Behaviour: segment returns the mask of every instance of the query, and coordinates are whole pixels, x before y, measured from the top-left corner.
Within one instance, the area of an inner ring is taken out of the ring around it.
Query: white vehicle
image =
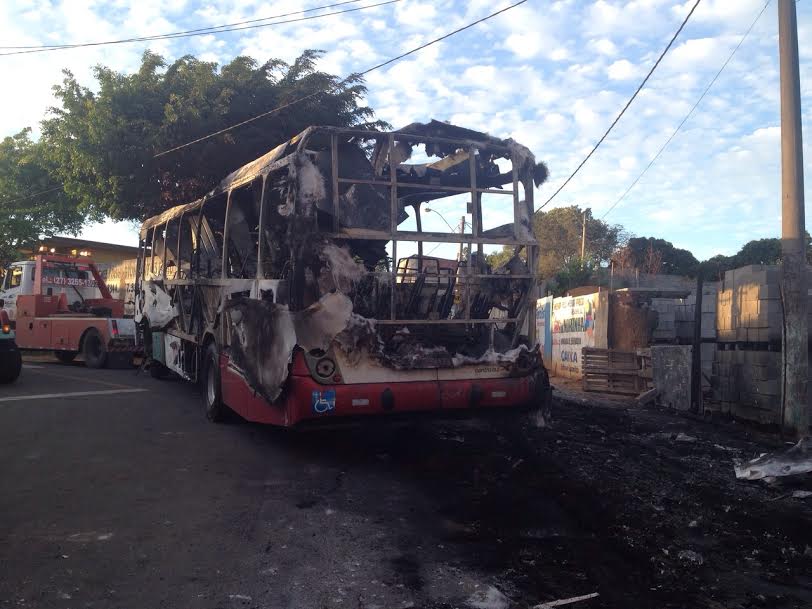
[[[67,301],[72,304],[80,303],[87,299],[95,299],[100,297],[100,292],[85,261],[78,259],[76,264],[72,266],[54,266],[44,268],[40,286],[41,292],[37,292],[36,262],[32,260],[11,263],[5,271],[0,289],[0,298],[5,301],[5,307],[11,320],[16,320],[16,304],[18,296],[39,293],[50,296],[55,295],[66,294]]]

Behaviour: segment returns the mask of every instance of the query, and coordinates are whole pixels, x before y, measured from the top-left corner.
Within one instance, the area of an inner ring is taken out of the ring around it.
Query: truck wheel
[[[54,352],[56,359],[65,364],[68,364],[74,361],[78,354],[78,352],[74,351],[58,350]]]
[[[85,335],[82,348],[82,353],[87,367],[96,369],[105,367],[108,355],[101,335],[96,328],[90,328]]]
[[[15,349],[12,351],[0,354],[0,384],[7,384],[16,380],[20,375],[22,367],[22,361],[20,352]]]
[[[222,400],[221,387],[221,381],[218,350],[215,344],[211,342],[206,351],[204,361],[202,381],[202,389],[204,405],[207,418],[213,422],[222,422],[227,419],[228,409]]]

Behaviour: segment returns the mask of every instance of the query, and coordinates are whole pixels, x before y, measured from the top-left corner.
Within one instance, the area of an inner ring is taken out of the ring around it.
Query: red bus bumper
[[[549,389],[546,375],[542,369],[539,374],[510,378],[382,383],[325,385],[315,382],[310,376],[293,374],[289,377],[285,392],[277,403],[271,404],[253,392],[241,376],[229,367],[223,356],[221,362],[222,395],[224,403],[245,419],[254,422],[285,426],[293,426],[307,421],[326,420],[331,418],[358,417],[415,412],[457,411],[475,408],[505,408],[527,406],[542,401]]]

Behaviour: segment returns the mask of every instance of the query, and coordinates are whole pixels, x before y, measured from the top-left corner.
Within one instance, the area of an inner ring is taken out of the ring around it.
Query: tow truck
[[[60,362],[69,363],[81,353],[86,365],[91,368],[104,368],[112,356],[131,360],[136,349],[135,342],[136,327],[134,321],[124,317],[124,301],[112,297],[97,267],[90,259],[53,254],[38,254],[31,260],[12,263],[6,271],[0,295],[4,300],[16,334],[16,344],[22,350],[52,351]]]

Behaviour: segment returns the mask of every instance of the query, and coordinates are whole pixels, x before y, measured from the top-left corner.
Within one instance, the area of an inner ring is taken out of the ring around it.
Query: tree
[[[699,262],[690,251],[676,247],[671,243],[663,239],[639,237],[634,237],[629,239],[625,246],[613,254],[613,258],[620,269],[638,269],[642,272],[651,272],[687,276],[695,276],[698,268]]]
[[[30,139],[30,129],[27,128],[13,136],[7,137],[0,142],[0,262],[3,266],[19,257],[20,248],[33,248],[41,238],[64,232],[75,234],[81,229],[84,218],[77,210],[75,205],[61,189],[59,183],[53,179],[54,168],[45,159],[43,142],[35,143]],[[29,196],[34,193],[43,193],[36,196]]]
[[[764,238],[766,239],[752,240],[745,244],[733,258],[736,266],[757,265],[762,264],[771,265],[780,263],[782,258],[781,243],[780,239],[774,238]]]
[[[654,248],[653,243],[649,242],[649,245],[645,253],[642,266],[643,266],[643,271],[648,274],[660,274],[663,267],[663,251]]]
[[[593,262],[588,260],[584,262],[579,259],[572,259],[554,274],[549,286],[555,296],[563,296],[570,290],[578,287],[590,284],[594,277],[597,268]]]
[[[734,256],[717,255],[701,263],[700,268],[705,278],[712,280],[722,280],[725,271],[734,269],[749,265],[776,265],[781,263],[782,257],[781,240],[777,238],[765,238],[748,241]],[[806,232],[807,263],[812,264],[812,237]]]
[[[176,204],[193,201],[215,186],[229,172],[269,151],[310,125],[321,124],[340,126],[382,127],[386,124],[373,121],[373,110],[360,104],[366,89],[360,76],[341,81],[338,77],[316,70],[316,62],[322,52],[309,50],[290,65],[274,58],[261,65],[249,57],[238,57],[222,67],[187,55],[169,64],[160,56],[148,51],[143,56],[139,71],[126,75],[102,66],[95,67],[98,93],[80,85],[68,70],[62,83],[53,88],[61,107],[50,108],[51,117],[42,122],[43,140],[58,178],[82,210],[94,216],[141,220]],[[217,131],[314,92],[319,94],[237,130],[226,133],[156,159],[155,154]]]
[[[534,231],[540,245],[539,272],[545,277],[552,277],[559,271],[570,267],[575,260],[585,265],[597,267],[602,263],[608,262],[612,254],[625,239],[626,235],[622,227],[618,225],[611,225],[593,217],[590,209],[583,210],[578,206],[573,205],[534,214]],[[581,239],[584,213],[586,213],[586,237],[585,260],[580,262]]]
[[[700,263],[699,270],[703,278],[707,281],[717,281],[722,279],[726,271],[736,267],[735,260],[735,256],[717,255],[709,259]]]
[[[508,262],[513,255],[515,247],[511,246],[503,246],[501,250],[484,255],[486,262],[493,270]],[[522,255],[522,259],[526,260],[526,258]]]

